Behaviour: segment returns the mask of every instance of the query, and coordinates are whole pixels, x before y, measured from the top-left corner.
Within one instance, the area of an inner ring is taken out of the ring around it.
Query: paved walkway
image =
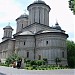
[[[75,75],[74,71],[75,73],[75,69],[70,69],[66,70],[68,69],[60,70],[30,70],[18,69],[10,67],[8,67],[0,66],[0,75]]]

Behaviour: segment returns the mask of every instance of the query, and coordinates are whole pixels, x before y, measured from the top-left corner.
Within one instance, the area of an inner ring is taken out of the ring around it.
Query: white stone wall
[[[43,35],[38,35],[36,38],[36,42],[37,40],[36,44],[37,48],[36,49],[36,59],[40,58],[39,57],[38,55],[41,55],[41,59],[46,58],[48,59],[48,63],[51,64],[55,64],[55,60],[54,62],[55,58],[57,58],[57,57],[61,59],[63,61],[59,64],[63,63],[62,64],[66,63],[65,64],[66,66],[67,62],[67,56],[66,43],[66,37],[62,35],[55,35],[45,34],[47,35],[41,34]],[[64,59],[62,56],[62,52],[64,52]],[[46,41],[48,41],[48,44],[46,44]],[[65,60],[65,61],[64,62],[64,60]]]
[[[27,52],[29,52],[29,59],[33,60],[34,58],[34,44],[35,44],[34,40],[34,36],[20,36],[16,38],[15,47],[16,52],[21,56],[24,56],[22,57],[27,58]],[[24,44],[25,41],[25,46]]]
[[[0,59],[5,59],[8,55],[7,56],[8,46],[8,42],[4,42],[0,44]]]
[[[9,40],[8,45],[8,56],[10,56],[13,52],[14,54],[15,48],[15,40]]]
[[[3,41],[0,45],[0,60],[1,58],[2,62],[5,62],[5,59],[10,56],[13,52],[15,47],[14,46],[14,42],[16,41],[10,40],[5,40],[7,41]]]
[[[38,60],[39,58],[39,54],[41,57],[41,59],[46,58],[48,59],[48,63],[51,64],[55,64],[55,60],[57,57],[61,59],[63,61],[59,64],[65,64],[66,66],[67,62],[67,57],[66,42],[66,38],[68,37],[61,35],[63,34],[58,35],[60,34],[53,34],[48,33],[44,34],[36,35],[35,39],[34,37],[35,36],[20,36],[16,37],[15,48],[16,51],[17,49],[17,53],[21,56],[25,57],[26,59],[27,55],[27,52],[29,52],[29,59],[33,60],[34,58],[34,47],[35,49],[35,59]],[[64,57],[62,57],[62,52],[64,52]],[[35,41],[36,39],[36,47],[35,45]],[[47,42],[46,41],[48,41],[48,45]],[[25,46],[24,44],[25,41]]]

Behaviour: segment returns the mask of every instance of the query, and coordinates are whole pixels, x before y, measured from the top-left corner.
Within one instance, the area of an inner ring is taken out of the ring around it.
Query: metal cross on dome
[[[25,8],[24,13],[26,15],[27,10]]]
[[[38,1],[42,1],[40,0],[35,0]]]
[[[8,22],[8,26],[10,26],[10,22]]]

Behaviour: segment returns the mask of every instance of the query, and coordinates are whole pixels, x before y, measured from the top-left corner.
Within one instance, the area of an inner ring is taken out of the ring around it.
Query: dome
[[[38,4],[42,4],[48,7],[50,11],[52,9],[48,6],[50,5],[47,5],[44,1],[40,0],[36,0],[38,1],[35,1],[27,7],[27,11],[28,10],[30,6]]]
[[[58,23],[57,21],[54,28],[58,30],[61,30],[61,28]]]
[[[24,18],[27,18],[28,20],[28,15],[26,14],[24,14],[22,15],[16,19],[16,20]]]
[[[28,18],[28,15],[26,14],[24,14],[19,17],[21,18]]]
[[[9,26],[7,26],[4,28],[2,29],[12,29],[12,27],[8,25]]]
[[[47,4],[43,1],[41,0],[37,0],[39,1],[34,1],[34,4],[37,3]]]

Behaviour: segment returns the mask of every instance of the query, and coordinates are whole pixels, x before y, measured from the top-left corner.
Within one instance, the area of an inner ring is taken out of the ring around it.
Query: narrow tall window
[[[25,41],[24,44],[25,46]]]
[[[35,10],[34,10],[34,22],[35,22]],[[34,8],[35,9],[35,8]]]
[[[29,58],[29,52],[27,52],[27,58]]]
[[[40,7],[39,9],[39,24],[40,22]]]
[[[64,58],[64,52],[62,52],[62,58]]]
[[[6,32],[6,38],[7,36],[7,30]]]
[[[22,27],[23,29],[23,25],[22,23]]]
[[[48,43],[48,41],[46,41],[46,46]]]
[[[37,59],[41,60],[41,55],[37,55],[40,57]]]

